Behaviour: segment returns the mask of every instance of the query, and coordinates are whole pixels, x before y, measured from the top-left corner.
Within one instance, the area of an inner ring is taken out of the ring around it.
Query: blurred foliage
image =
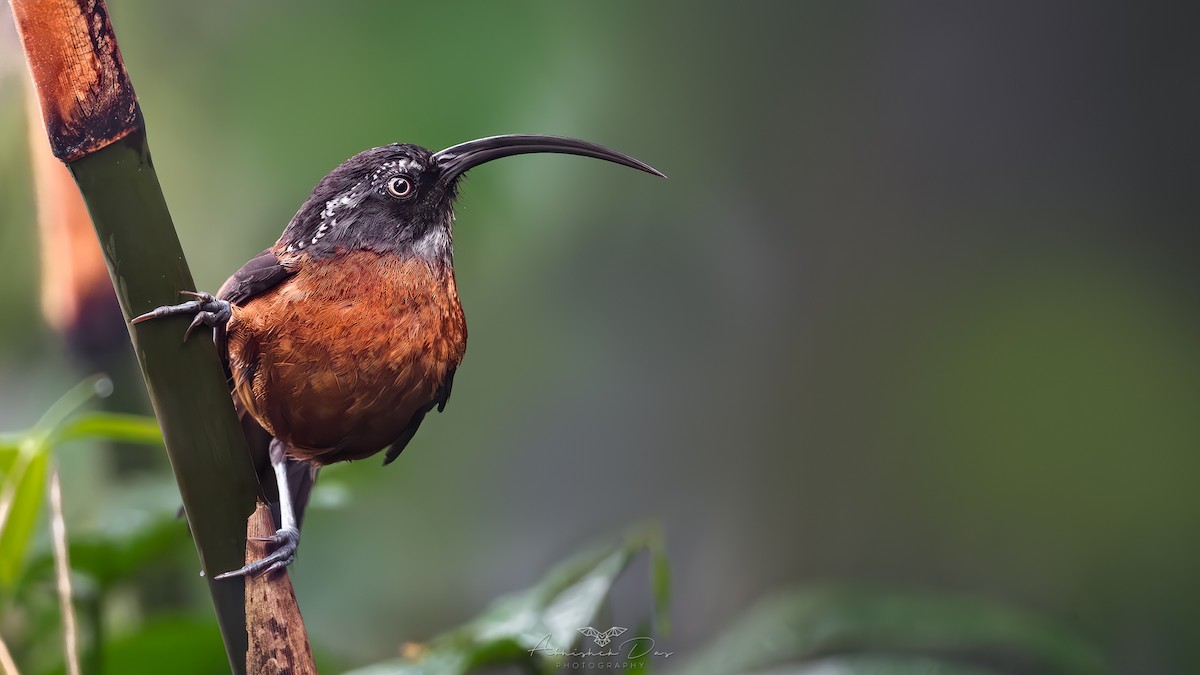
[[[655,640],[667,633],[670,578],[661,529],[643,526],[630,531],[619,545],[592,549],[557,565],[534,587],[495,600],[479,617],[426,643],[405,645],[402,658],[355,670],[353,675],[459,675],[507,664],[544,675],[567,669],[603,667],[613,672],[668,672],[677,675],[725,675],[731,673],[835,673],[847,675],[907,675],[911,673],[962,675],[1034,671],[1076,675],[1104,675],[1110,671],[1094,648],[1056,624],[1019,610],[981,600],[856,586],[828,586],[771,594],[681,668],[669,668],[673,654]],[[147,617],[136,630],[106,639],[104,603],[115,586],[146,569],[180,542],[181,523],[166,515],[114,532],[72,536],[69,549],[73,573],[88,579],[76,600],[87,602],[92,639],[87,661],[96,673],[156,673],[167,663],[175,673],[212,673],[227,667],[214,620],[167,614]],[[97,376],[82,383],[57,402],[31,430],[0,436],[0,494],[6,502],[0,540],[4,558],[4,616],[38,613],[39,580],[51,575],[53,562],[47,552],[25,559],[45,491],[46,469],[55,448],[70,441],[101,439],[160,444],[153,418],[93,412],[78,414],[77,409],[112,384]],[[620,627],[614,647],[578,647],[581,633],[604,615],[617,580],[639,553],[648,551],[653,622],[628,638]],[[59,628],[44,615],[21,617],[30,630],[17,653],[51,652]],[[36,672],[61,672],[52,660]]]
[[[229,668],[216,622],[206,617],[181,617],[161,616],[150,620],[135,633],[111,640],[104,647],[99,672],[113,674],[147,674],[167,672],[177,675],[210,675],[227,672]],[[60,668],[46,675],[61,675],[64,671]]]
[[[649,550],[653,574],[654,614],[661,630],[667,609],[662,602],[670,595],[661,533],[656,529],[638,528],[618,546],[601,548],[581,554],[555,567],[534,587],[496,600],[478,617],[466,625],[441,635],[422,645],[406,645],[407,659],[388,662],[353,671],[353,675],[463,675],[476,669],[506,664],[518,664],[541,673],[554,673],[572,660],[558,653],[569,651],[580,639],[580,630],[590,625],[600,613],[618,577],[638,553]]]
[[[62,658],[55,648],[61,629],[56,619],[59,610],[53,601],[53,554],[44,546],[35,551],[39,518],[45,500],[48,470],[58,449],[73,442],[102,440],[161,445],[161,438],[155,419],[132,415],[79,411],[92,397],[109,395],[112,384],[105,376],[94,376],[82,382],[57,401],[37,423],[28,430],[0,435],[0,617],[2,626],[13,628],[20,640],[10,646],[39,672]],[[148,672],[121,667],[122,651],[108,652],[109,644],[103,644],[104,601],[120,581],[132,578],[186,541],[185,526],[169,510],[149,518],[125,520],[114,529],[71,535],[68,548],[72,574],[79,577],[75,583],[76,601],[91,633],[87,663],[97,665],[101,653],[119,659],[103,672]],[[118,647],[131,636],[124,636],[111,644]],[[157,625],[146,630],[170,631]]]
[[[934,593],[850,585],[829,585],[776,592],[758,603],[705,649],[674,675],[726,675],[730,673],[768,672],[902,675],[908,673],[1054,673],[1060,675],[1103,675],[1111,672],[1096,648],[1062,626],[1025,611],[991,601]]]
[[[655,615],[664,627],[669,578],[660,530],[644,527],[632,531],[619,546],[589,551],[555,568],[538,587],[499,600],[473,623],[439,637],[420,649],[420,660],[396,666],[417,673],[464,673],[476,667],[515,660],[531,663],[529,652],[545,636],[548,648],[566,650],[578,637],[578,629],[591,621],[603,606],[615,581],[639,552],[650,550]],[[112,384],[103,376],[87,379],[58,401],[32,429],[0,436],[0,514],[0,548],[5,619],[36,627],[24,638],[49,652],[61,628],[45,617],[13,616],[35,611],[48,589],[41,581],[53,576],[53,558],[49,552],[27,556],[45,493],[48,466],[56,448],[73,441],[102,440],[162,445],[155,419],[134,415],[77,411],[96,393],[106,395]],[[206,618],[164,615],[149,618],[136,631],[91,644],[91,665],[104,673],[156,673],[167,663],[175,673],[209,673],[224,670],[226,663],[215,622]],[[72,573],[87,579],[80,594],[88,596],[93,635],[104,636],[104,599],[120,583],[137,575],[178,545],[183,524],[173,515],[163,514],[109,531],[70,536],[69,551]],[[18,654],[32,651],[31,645],[19,644]]]
[[[111,434],[120,435],[123,440],[135,439],[143,442],[162,443],[152,420],[94,414],[85,419],[68,422],[68,418],[89,399],[98,394],[106,396],[111,390],[111,383],[106,376],[95,376],[81,383],[57,401],[30,430],[0,436],[0,589],[11,590],[23,563],[45,495],[47,471],[52,450],[58,444],[90,436],[104,438]]]
[[[24,439],[21,443],[6,445],[2,448],[4,469],[0,508],[4,518],[0,523],[0,585],[10,589],[15,579],[33,531],[34,524],[41,507],[46,487],[48,453],[37,442],[30,439]]]
[[[771,593],[728,627],[706,649],[681,661],[659,643],[667,607],[655,605],[656,627],[631,635],[624,629],[608,648],[581,645],[580,628],[594,622],[619,574],[640,550],[650,549],[655,597],[667,597],[660,534],[629,535],[622,546],[585,553],[556,567],[539,584],[523,592],[498,599],[477,618],[424,644],[405,645],[405,657],[352,671],[351,675],[458,675],[507,665],[542,674],[586,670],[614,672],[661,672],[673,675],[731,675],[740,673],[814,675],[994,675],[1049,672],[1058,675],[1108,675],[1112,671],[1094,646],[1055,622],[998,602],[943,594],[847,584],[817,586]]]

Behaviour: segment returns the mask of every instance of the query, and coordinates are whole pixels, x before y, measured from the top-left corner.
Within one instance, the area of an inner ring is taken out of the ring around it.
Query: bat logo
[[[620,627],[612,627],[606,631],[601,632],[592,627],[578,628],[580,634],[593,638],[596,644],[602,647],[607,645],[613,637],[622,635],[627,629]]]

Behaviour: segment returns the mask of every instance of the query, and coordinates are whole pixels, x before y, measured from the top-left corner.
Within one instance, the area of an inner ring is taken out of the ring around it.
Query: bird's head
[[[609,161],[660,176],[666,176],[641,161],[602,146],[577,139],[537,135],[504,135],[474,140],[434,152],[412,144],[393,144],[357,153],[324,177],[291,221],[276,245],[278,253],[326,257],[338,250],[364,249],[415,255],[436,263],[449,264],[451,257],[451,227],[459,180],[469,169],[494,159],[520,154],[549,152],[580,155]]]

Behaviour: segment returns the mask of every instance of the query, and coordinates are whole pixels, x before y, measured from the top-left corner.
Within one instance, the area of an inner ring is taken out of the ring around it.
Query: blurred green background
[[[108,0],[118,38],[147,120],[154,160],[198,286],[211,290],[275,238],[320,176],[357,150],[400,140],[437,148],[492,133],[537,132],[583,137],[631,153],[670,174],[667,182],[578,157],[515,157],[472,171],[457,213],[456,270],[471,337],[447,412],[429,419],[400,461],[384,470],[373,460],[327,469],[324,502],[311,512],[293,579],[315,644],[353,666],[465,620],[498,593],[531,584],[550,563],[585,542],[646,517],[662,517],[674,573],[674,651],[695,653],[734,615],[770,589],[798,581],[857,579],[957,590],[1008,600],[1058,618],[1095,640],[1124,672],[1197,672],[1200,396],[1194,191],[1197,157],[1194,17],[1129,2],[865,3],[236,2],[172,3]],[[37,247],[25,133],[24,66],[6,10],[0,36],[0,429],[24,428],[84,373],[38,310]],[[173,508],[173,485],[161,451],[62,452],[68,524],[78,533],[148,510]],[[192,552],[182,550],[152,599],[133,597],[112,612],[139,613],[147,603],[208,609]],[[141,382],[119,361],[111,366],[118,393],[141,391]]]

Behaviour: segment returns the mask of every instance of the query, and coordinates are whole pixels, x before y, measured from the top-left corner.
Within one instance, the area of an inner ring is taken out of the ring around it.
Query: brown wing
[[[228,301],[234,305],[243,305],[257,296],[272,289],[293,274],[294,270],[288,269],[271,249],[266,249],[246,263],[230,277],[226,280],[217,293],[217,298]],[[214,331],[214,339],[228,379],[233,377],[229,366],[225,331],[220,328]]]
[[[224,283],[217,294],[217,298],[226,300],[236,305],[240,305],[273,288],[295,272],[287,268],[271,249],[267,249],[247,262]]]

